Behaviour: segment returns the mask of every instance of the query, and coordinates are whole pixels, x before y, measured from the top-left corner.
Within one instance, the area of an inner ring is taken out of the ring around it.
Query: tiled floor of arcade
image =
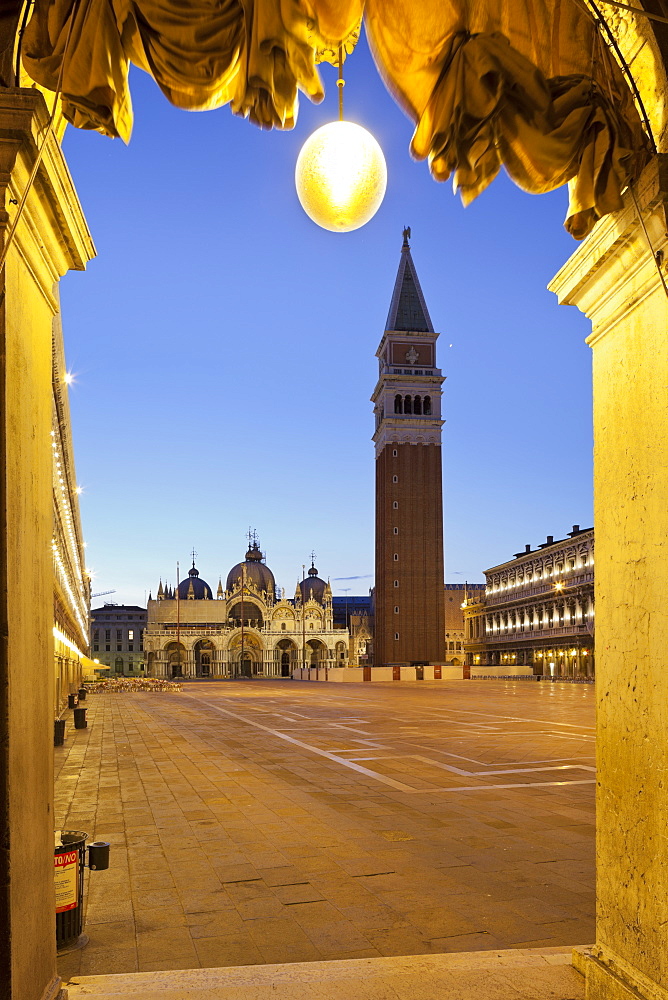
[[[88,697],[88,729],[76,731],[69,720],[65,746],[55,749],[57,825],[112,842],[110,871],[87,874],[86,948],[60,958],[63,979],[94,974],[566,946],[591,942],[594,937],[594,692],[592,686],[525,682],[448,682],[346,685],[278,682],[189,683],[181,694],[108,694]]]

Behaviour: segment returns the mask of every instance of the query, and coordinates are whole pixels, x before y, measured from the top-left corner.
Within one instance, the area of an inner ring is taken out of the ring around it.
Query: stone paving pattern
[[[594,940],[594,748],[593,687],[582,685],[547,685],[525,682],[439,682],[345,685],[260,681],[192,683],[180,694],[116,694],[88,696],[88,729],[76,731],[69,724],[64,748],[55,748],[57,825],[112,844],[110,871],[87,874],[86,948],[59,958],[62,978],[84,975],[583,944]]]

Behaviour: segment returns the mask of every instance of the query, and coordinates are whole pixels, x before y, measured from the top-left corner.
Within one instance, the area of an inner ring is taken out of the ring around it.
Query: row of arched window
[[[400,414],[431,415],[431,396],[422,397],[418,395],[413,397],[409,395],[404,396],[396,394],[394,404],[394,412]]]

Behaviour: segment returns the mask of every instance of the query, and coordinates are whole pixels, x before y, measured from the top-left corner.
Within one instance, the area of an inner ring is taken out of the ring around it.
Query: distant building
[[[574,526],[565,539],[555,541],[552,535],[534,551],[529,545],[510,560],[485,571],[487,583],[484,594],[469,594],[464,606],[466,659],[469,666],[499,668],[530,667],[534,674],[557,676],[594,676],[594,530]]]
[[[110,604],[105,604],[103,607],[91,610],[91,653],[93,659],[98,659],[101,665],[109,667],[112,674],[131,676],[145,672],[143,648],[143,637],[147,622],[147,610],[141,607]]]
[[[372,597],[370,593],[366,595],[350,595],[346,597],[336,596],[332,597],[333,613],[333,619],[336,627],[348,627],[352,616],[364,616],[371,618],[373,614],[372,605]]]
[[[332,593],[329,583],[319,577],[317,568],[312,564],[305,579],[297,583],[294,599],[279,596],[273,575],[256,540],[252,539],[244,561],[235,565],[227,575],[225,587],[220,579],[214,595],[210,585],[201,578],[194,562],[186,578],[173,590],[159,585],[156,600],[149,599],[147,625],[144,644],[147,673],[159,677],[290,677],[295,669],[303,666],[327,669],[346,666],[354,661],[355,651],[350,651],[350,633],[345,624],[335,625]]]
[[[349,665],[364,666],[372,664],[374,619],[373,618],[373,598],[371,593],[364,595],[350,595],[346,597],[332,597],[334,628],[348,628],[350,639]]]
[[[467,599],[484,594],[486,585],[482,583],[468,584],[451,584],[445,583],[444,588],[445,630],[445,655],[444,664],[451,666],[463,666],[465,661],[464,639],[465,641],[464,604]]]

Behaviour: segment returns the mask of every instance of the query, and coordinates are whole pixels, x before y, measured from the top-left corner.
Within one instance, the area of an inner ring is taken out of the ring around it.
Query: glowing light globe
[[[377,141],[367,130],[356,124],[344,121],[334,121],[316,130],[304,143],[296,163],[295,180],[298,197],[305,212],[319,226],[334,232],[349,232],[361,227],[373,217],[383,200],[387,182],[387,169],[383,153]]]

